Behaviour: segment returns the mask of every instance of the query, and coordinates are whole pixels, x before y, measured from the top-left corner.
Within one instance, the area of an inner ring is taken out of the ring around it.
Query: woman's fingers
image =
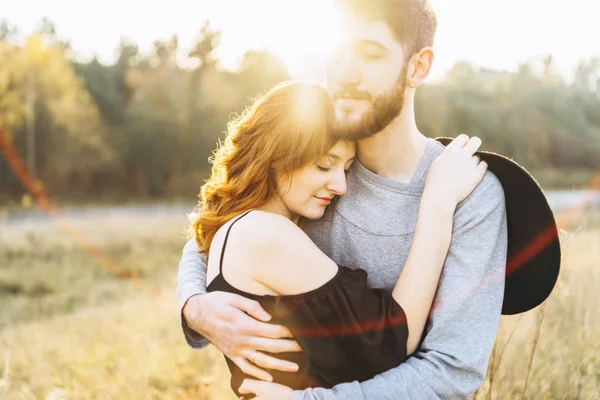
[[[484,161],[482,161],[478,164],[477,168],[480,175],[482,177],[484,176],[488,168],[488,164]]]
[[[253,393],[259,398],[272,399],[287,399],[291,398],[293,390],[290,388],[280,384],[269,382],[263,382],[250,379],[245,379],[239,388],[239,392],[244,394]]]
[[[483,142],[477,137],[472,137],[467,141],[469,142],[465,144],[464,149],[466,151],[471,155],[475,154]]]
[[[448,144],[447,148],[458,150],[462,149],[468,142],[469,141],[469,137],[465,134],[461,134],[455,138],[450,144]]]

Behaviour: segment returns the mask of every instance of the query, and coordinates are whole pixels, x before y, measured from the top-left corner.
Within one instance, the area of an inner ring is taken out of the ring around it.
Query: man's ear
[[[412,56],[409,62],[407,72],[407,86],[413,88],[417,88],[423,83],[430,73],[434,59],[434,50],[430,47],[423,48],[417,53]]]

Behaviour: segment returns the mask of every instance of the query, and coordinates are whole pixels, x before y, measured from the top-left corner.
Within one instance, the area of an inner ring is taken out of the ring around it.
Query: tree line
[[[123,41],[118,45],[116,61],[109,65],[97,61],[82,62],[71,59],[69,43],[58,38],[53,23],[44,19],[37,31],[24,41],[14,40],[16,30],[5,21],[0,23],[0,128],[36,180],[50,195],[75,201],[184,198],[191,201],[210,171],[208,161],[232,114],[241,112],[253,97],[279,82],[290,79],[283,63],[276,55],[263,51],[247,51],[236,71],[221,70],[215,56],[220,34],[207,23],[202,26],[184,67],[178,61],[179,45],[177,36],[155,41],[151,54],[142,54],[135,43]],[[552,56],[522,64],[515,73],[482,69],[463,62],[455,64],[442,81],[425,85],[417,95],[416,111],[418,127],[429,136],[454,136],[462,132],[482,137],[485,148],[507,155],[533,171],[592,171],[600,166],[600,57],[581,60],[573,81],[568,83],[556,72]],[[4,156],[0,156],[0,199],[18,199],[25,190]],[[569,181],[559,173],[557,183]]]

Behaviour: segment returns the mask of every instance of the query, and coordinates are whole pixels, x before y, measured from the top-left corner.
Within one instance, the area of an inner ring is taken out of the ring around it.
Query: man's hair
[[[394,35],[397,41],[403,45],[409,57],[416,53],[425,47],[433,47],[435,34],[437,27],[437,18],[428,0],[336,0],[338,6],[349,10],[358,16],[370,21],[385,21]]]

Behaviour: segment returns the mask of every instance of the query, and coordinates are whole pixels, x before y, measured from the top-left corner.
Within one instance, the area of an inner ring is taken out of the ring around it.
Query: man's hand
[[[258,367],[293,372],[298,371],[298,364],[272,357],[260,352],[264,351],[275,353],[302,351],[300,347],[296,341],[283,338],[292,338],[291,332],[286,327],[267,323],[272,318],[257,302],[235,294],[223,292],[213,292],[192,296],[184,306],[183,313],[185,321],[190,328],[204,336],[226,356],[232,360],[244,373],[265,381],[272,381],[272,375]]]
[[[252,380],[253,379],[245,379],[239,389],[239,392],[243,394],[248,394],[252,393],[256,395],[255,400],[291,400],[293,391],[291,388],[275,383]]]

